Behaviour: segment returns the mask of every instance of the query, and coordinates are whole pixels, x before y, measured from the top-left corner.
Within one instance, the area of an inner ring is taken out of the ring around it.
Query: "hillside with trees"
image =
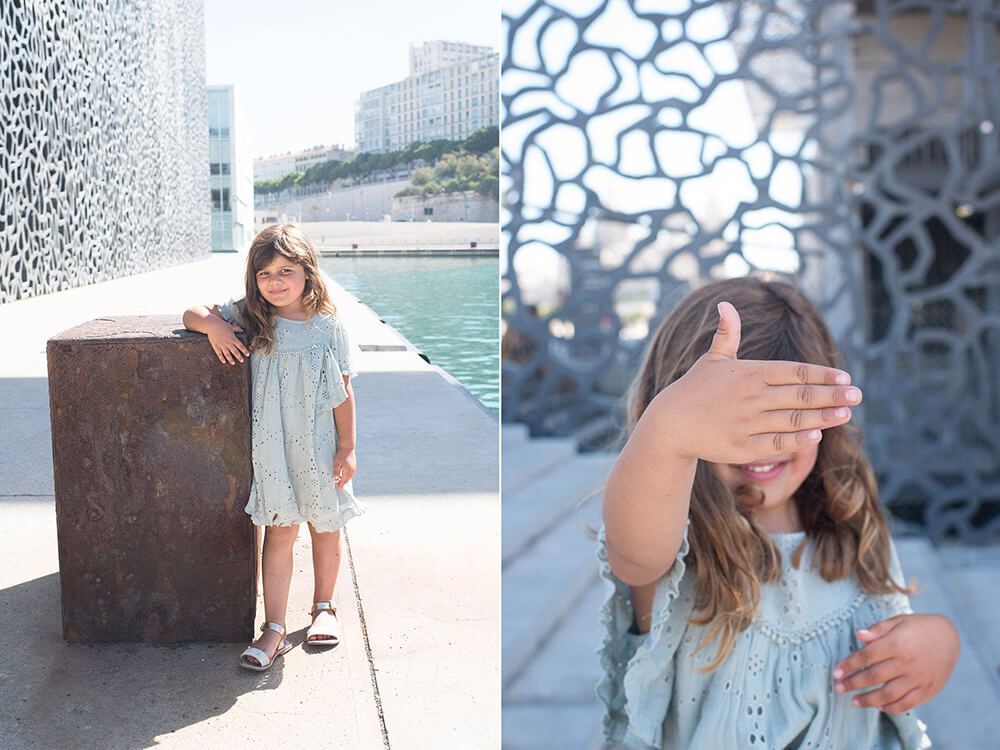
[[[339,179],[348,179],[356,183],[376,173],[416,163],[433,164],[434,168],[418,166],[413,173],[414,186],[418,186],[416,173],[421,172],[418,194],[427,194],[465,189],[473,190],[495,198],[499,197],[498,164],[499,128],[493,126],[476,131],[463,141],[435,140],[425,143],[414,143],[399,151],[385,154],[362,153],[347,161],[331,161],[315,165],[304,172],[293,172],[274,180],[256,182],[254,188],[257,195],[275,194],[292,188],[331,183]],[[439,165],[443,170],[438,174]],[[424,192],[430,183],[431,188]]]
[[[414,170],[411,175],[411,187],[401,189],[395,193],[396,197],[416,195],[429,196],[444,193],[461,192],[469,189],[494,200],[499,200],[498,159],[498,147],[494,147],[489,153],[479,156],[462,151],[445,153],[432,167],[421,167]]]

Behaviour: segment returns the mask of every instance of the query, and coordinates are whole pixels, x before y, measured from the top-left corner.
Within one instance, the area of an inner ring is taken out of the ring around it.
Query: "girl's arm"
[[[250,354],[242,342],[236,337],[235,333],[243,331],[241,327],[229,324],[222,316],[217,306],[210,309],[202,305],[196,305],[185,311],[183,315],[183,323],[188,330],[199,332],[207,335],[213,349],[221,362],[231,364],[244,361],[244,357]]]
[[[838,664],[833,671],[837,693],[882,686],[854,697],[851,704],[857,707],[875,707],[887,713],[901,713],[927,702],[939,693],[951,675],[959,656],[960,644],[956,628],[946,616],[934,614],[903,614],[879,622],[864,630],[858,631],[857,636],[865,645]]]
[[[333,409],[338,438],[339,447],[334,459],[334,472],[336,479],[335,483],[338,488],[344,487],[354,474],[356,470],[355,444],[356,440],[356,413],[354,393],[349,376],[343,375],[344,383],[347,394],[347,398]]]
[[[850,376],[841,370],[793,362],[736,360],[740,339],[740,316],[729,302],[719,304],[720,321],[710,349],[686,374],[659,393],[646,408],[611,471],[605,489],[603,512],[609,562],[617,578],[632,586],[641,586],[662,578],[675,558],[683,539],[697,459],[728,464],[749,463],[796,450],[821,438],[821,429],[846,423],[851,417],[850,407],[862,401],[860,389],[850,386]]]
[[[638,586],[657,580],[668,570],[682,543],[697,459],[689,454],[675,426],[680,406],[671,386],[659,394],[649,405],[636,425],[627,443],[612,468],[605,487],[603,510],[608,560],[616,576],[625,583]]]

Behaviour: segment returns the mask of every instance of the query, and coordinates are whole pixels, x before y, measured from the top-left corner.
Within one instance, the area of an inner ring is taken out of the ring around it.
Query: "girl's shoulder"
[[[241,319],[245,306],[245,297],[239,298],[231,298],[224,302],[216,305],[220,313],[229,322],[235,324],[241,324]]]
[[[342,325],[338,316],[326,311],[320,311],[312,316],[311,320],[316,327],[322,330],[333,332],[342,329]]]

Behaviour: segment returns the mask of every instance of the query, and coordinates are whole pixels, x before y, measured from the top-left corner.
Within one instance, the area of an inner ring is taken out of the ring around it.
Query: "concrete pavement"
[[[184,644],[170,647],[135,644],[66,645],[62,640],[45,353],[46,339],[79,323],[101,316],[175,313],[240,294],[244,257],[216,255],[180,266],[0,306],[4,345],[0,358],[0,606],[0,748],[183,748],[195,746],[391,748],[497,748],[500,733],[498,428],[496,419],[443,371],[424,362],[407,342],[373,313],[334,285],[335,301],[357,346],[358,463],[355,489],[370,511],[347,525],[347,550],[335,594],[345,634],[342,644],[329,652],[302,648],[312,592],[310,541],[306,532],[298,540],[288,614],[290,638],[300,644],[265,673],[250,673],[235,666],[245,644]]]

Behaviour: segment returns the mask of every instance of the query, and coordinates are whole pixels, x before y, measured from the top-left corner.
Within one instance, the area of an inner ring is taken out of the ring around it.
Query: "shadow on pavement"
[[[282,660],[278,660],[270,671],[258,674],[237,668],[237,659],[245,644],[192,643],[168,646],[133,643],[90,644],[68,644],[62,641],[59,578],[56,573],[0,590],[0,606],[6,615],[3,679],[0,683],[0,715],[10,732],[2,744],[9,748],[99,747],[120,750],[156,745],[155,738],[228,712],[241,695],[257,690],[275,690],[282,681]]]

